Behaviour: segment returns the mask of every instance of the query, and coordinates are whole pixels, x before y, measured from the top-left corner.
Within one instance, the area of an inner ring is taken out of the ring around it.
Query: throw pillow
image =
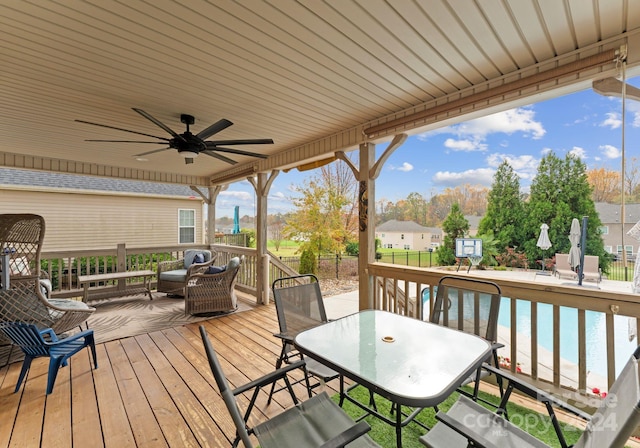
[[[209,266],[209,267],[206,272],[206,274],[215,274],[223,272],[226,270],[226,266]]]
[[[193,263],[204,263],[205,261],[205,257],[203,253],[197,253],[194,257]]]

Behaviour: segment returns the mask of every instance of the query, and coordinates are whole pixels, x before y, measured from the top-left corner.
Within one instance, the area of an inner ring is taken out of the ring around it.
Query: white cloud
[[[389,165],[389,169],[392,170],[406,172],[412,171],[415,167],[413,165],[407,162],[402,162],[404,163],[400,166]]]
[[[269,200],[281,201],[285,201],[288,200],[287,196],[283,193],[278,191],[270,195],[269,196]]]
[[[449,138],[444,141],[444,146],[454,151],[463,151],[467,152],[478,151],[487,151],[487,145],[480,142],[481,141],[467,139],[457,140]]]
[[[621,150],[616,147],[612,145],[601,145],[599,148],[604,157],[608,159],[616,159],[621,157]]]
[[[253,199],[253,195],[251,193],[243,191],[232,191],[226,190],[228,191],[224,191],[220,192],[220,196],[225,197],[223,198],[228,200],[232,199],[236,199],[242,201],[246,201],[251,200]]]
[[[586,159],[587,157],[585,149],[581,147],[574,146],[568,153],[582,160]]]
[[[619,114],[615,112],[610,112],[606,114],[607,118],[599,125],[602,127],[607,127],[610,129],[616,129],[620,127],[621,125],[621,121],[620,114]]]
[[[486,168],[481,168],[479,169],[474,169],[461,172],[439,172],[434,175],[432,179],[434,184],[444,187],[454,187],[465,184],[490,186],[492,184],[495,171],[494,169]]]
[[[525,179],[532,179],[536,175],[539,162],[540,160],[531,155],[520,155],[518,156],[510,154],[494,153],[487,157],[487,162],[490,167],[497,168],[502,162],[506,160],[520,178]]]

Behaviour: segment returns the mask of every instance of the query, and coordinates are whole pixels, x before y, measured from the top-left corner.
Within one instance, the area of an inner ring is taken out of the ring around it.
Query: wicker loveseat
[[[231,258],[222,272],[214,273],[208,273],[204,272],[192,274],[188,279],[188,284],[185,297],[185,314],[202,314],[231,312],[237,310],[237,298],[235,292],[236,279],[244,261],[244,256]]]
[[[196,273],[205,271],[216,260],[217,254],[213,253],[209,250],[195,249],[189,249],[184,251],[184,257],[177,260],[169,260],[158,263],[157,276],[157,292],[164,292],[168,294],[184,296],[188,277]],[[198,260],[200,254],[202,261]]]
[[[33,324],[41,328],[52,328],[55,333],[63,333],[79,326],[96,310],[80,301],[68,299],[50,299],[46,296],[48,289],[42,282],[43,274],[40,269],[40,254],[45,228],[45,222],[41,216],[33,214],[0,214],[0,270],[3,274],[0,286],[0,322],[16,321]],[[0,340],[7,341],[3,336]]]

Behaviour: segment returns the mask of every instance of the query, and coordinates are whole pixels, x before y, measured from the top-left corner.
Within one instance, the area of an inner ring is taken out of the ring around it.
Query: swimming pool
[[[606,331],[605,313],[586,310],[585,315],[587,364],[587,370],[606,378],[607,374]],[[560,357],[567,361],[577,365],[578,361],[578,311],[572,308],[560,307]],[[614,332],[616,376],[621,371],[628,359],[639,344],[637,338],[630,340],[629,335],[629,318],[625,316],[614,316]],[[553,305],[539,303],[538,308],[538,346],[553,353]],[[517,330],[519,334],[527,337],[531,336],[531,310],[529,301],[516,300],[516,308]],[[498,325],[507,329],[511,328],[511,298],[502,297],[498,320]],[[429,292],[427,288],[423,293],[424,310],[428,309]]]

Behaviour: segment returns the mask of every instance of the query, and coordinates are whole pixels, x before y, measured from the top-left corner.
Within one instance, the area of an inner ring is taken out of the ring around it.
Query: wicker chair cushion
[[[187,269],[179,269],[177,270],[165,271],[160,273],[160,277],[162,280],[174,282],[186,282]]]
[[[240,261],[239,257],[234,257],[230,259],[229,262],[226,267],[227,270],[232,270],[236,268],[240,265]]]
[[[211,260],[211,251],[207,250],[200,250],[190,249],[185,251],[184,256],[184,268],[186,269],[194,263],[203,263]],[[202,261],[196,261],[196,257],[199,255],[204,258]]]

